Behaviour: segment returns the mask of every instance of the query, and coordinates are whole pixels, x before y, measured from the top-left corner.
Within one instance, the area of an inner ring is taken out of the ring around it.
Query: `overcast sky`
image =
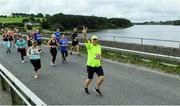
[[[111,17],[125,18],[129,19],[133,22],[154,21],[158,21],[162,20],[163,21],[180,19],[180,0],[0,0],[0,15],[9,15],[12,13],[31,13],[38,14],[36,13],[51,14],[62,13],[67,14],[88,15],[92,15],[106,17],[110,18]]]

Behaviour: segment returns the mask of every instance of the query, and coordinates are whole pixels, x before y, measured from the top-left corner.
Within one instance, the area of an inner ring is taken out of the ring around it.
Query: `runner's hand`
[[[84,27],[83,25],[83,29],[82,32],[83,34],[87,34],[87,31],[88,27]]]

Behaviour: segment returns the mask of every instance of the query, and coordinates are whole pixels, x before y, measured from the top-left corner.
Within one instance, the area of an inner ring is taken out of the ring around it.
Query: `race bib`
[[[95,57],[95,59],[100,60],[101,60],[101,54],[96,54]]]
[[[20,46],[20,48],[25,48],[22,46]]]
[[[32,55],[38,55],[39,53],[35,51],[34,52],[33,50]]]

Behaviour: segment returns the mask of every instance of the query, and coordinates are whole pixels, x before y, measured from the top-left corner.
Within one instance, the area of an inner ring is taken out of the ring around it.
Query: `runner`
[[[41,47],[42,37],[39,30],[36,30],[36,33],[34,35],[34,40],[37,42],[40,49],[41,51]]]
[[[38,71],[41,67],[40,55],[39,55],[41,51],[39,47],[36,45],[38,45],[36,41],[34,39],[32,42],[32,46],[28,48],[27,55],[30,57],[30,61],[34,68],[35,74],[34,73],[34,77],[36,80],[39,76],[38,75]]]
[[[20,35],[18,30],[15,30],[14,33],[13,37],[14,41],[15,44],[16,42],[19,38]]]
[[[5,48],[5,50],[7,54],[11,53],[10,46],[11,46],[10,42],[10,38],[7,32],[7,30],[4,30],[2,34],[3,34],[3,38],[1,39],[3,39],[3,43]]]
[[[19,51],[21,55],[22,63],[25,63],[24,56],[26,56],[26,43],[27,45],[26,41],[21,37],[23,36],[19,36],[19,40],[17,40],[16,45],[18,49],[18,51]]]
[[[15,44],[16,44],[17,40],[18,40],[20,35],[21,35],[17,29],[14,31],[13,39]],[[19,49],[17,47],[17,52],[19,52]]]
[[[47,44],[50,48],[50,52],[52,56],[51,66],[54,66],[55,64],[56,57],[57,55],[57,51],[58,43],[56,39],[56,37],[53,33],[51,37],[51,38],[48,42]]]
[[[86,94],[90,94],[89,93],[88,87],[89,85],[92,81],[94,73],[96,73],[98,76],[98,78],[95,89],[97,95],[102,96],[102,94],[100,90],[100,86],[101,86],[104,80],[104,74],[101,63],[102,62],[101,53],[101,47],[98,43],[97,40],[97,36],[93,35],[91,38],[91,42],[88,40],[86,35],[87,33],[87,28],[83,27],[82,33],[83,35],[83,39],[84,39],[87,50],[88,55],[87,66],[88,79],[85,80],[85,85],[84,89],[86,93]]]
[[[79,55],[80,55],[79,50],[79,45],[77,32],[77,28],[74,28],[74,31],[72,35],[71,34],[72,44],[70,51],[71,56],[72,55],[72,51],[75,47],[78,54]]]
[[[61,39],[59,41],[60,46],[59,50],[61,51],[62,57],[62,62],[65,63],[66,63],[66,59],[68,55],[68,39],[66,38],[65,37],[64,33],[61,37]]]
[[[56,32],[54,32],[54,33],[56,37],[56,40],[59,42],[60,37],[61,39],[61,34],[59,29],[58,28]]]
[[[13,37],[14,33],[11,29],[10,31],[9,29],[8,34],[10,38],[10,43],[11,49],[12,47],[15,48],[15,46]]]
[[[30,33],[29,32],[26,38],[27,43],[28,47],[31,47],[32,45],[31,39],[32,40]]]

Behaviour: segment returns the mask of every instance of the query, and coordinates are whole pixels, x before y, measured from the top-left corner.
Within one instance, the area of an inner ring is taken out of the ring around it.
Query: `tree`
[[[50,17],[50,14],[45,14],[46,19],[47,18]]]
[[[29,19],[25,18],[22,20],[22,23],[29,22]]]
[[[50,26],[47,20],[43,20],[41,24],[41,27],[44,29],[49,29],[50,27]]]
[[[35,22],[35,18],[34,17],[30,17],[29,20],[31,22]]]
[[[174,22],[173,20],[173,25],[180,25],[180,20],[175,20]]]
[[[39,13],[35,16],[40,17],[44,17],[42,13]]]
[[[27,30],[32,30],[32,26],[30,25],[28,25],[26,26]]]
[[[47,18],[48,21],[51,26],[55,26],[53,25],[56,24],[56,23],[63,26],[66,29],[71,29],[75,27],[79,27],[85,25],[89,28],[92,29],[101,29],[106,28],[123,27],[128,27],[132,25],[132,24],[129,20],[121,18],[114,18],[108,19],[105,17],[90,16],[74,15],[65,15],[61,13],[57,14],[56,14]]]

